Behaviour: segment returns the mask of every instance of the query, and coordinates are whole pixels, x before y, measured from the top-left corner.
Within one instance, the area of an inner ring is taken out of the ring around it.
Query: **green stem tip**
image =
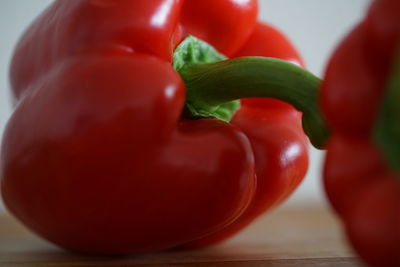
[[[373,134],[374,139],[383,152],[384,157],[385,157],[392,169],[399,173],[400,171],[400,45],[396,55],[388,81],[379,112],[378,117]]]

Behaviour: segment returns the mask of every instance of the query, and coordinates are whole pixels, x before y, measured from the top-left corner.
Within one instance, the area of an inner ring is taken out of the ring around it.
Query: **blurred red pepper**
[[[400,44],[400,2],[396,0],[375,0],[372,5],[367,16],[348,36],[337,49],[328,66],[322,88],[321,97],[322,108],[333,134],[327,146],[328,151],[324,173],[325,186],[328,197],[336,211],[343,219],[349,239],[357,252],[372,266],[400,266],[400,177],[396,164],[400,163],[399,158],[393,159],[390,150],[399,148],[396,144],[399,139],[399,130],[391,141],[386,135],[394,130],[398,130],[400,109],[385,114],[381,112],[391,106],[390,101],[396,101],[392,107],[399,106],[400,80],[400,59],[395,57]],[[384,145],[390,143],[389,148]]]
[[[298,54],[281,33],[268,26],[257,24],[257,2],[253,0],[238,1],[232,0],[75,0],[65,1],[57,0],[30,27],[19,42],[11,65],[11,85],[17,105],[4,134],[1,158],[1,187],[4,200],[10,211],[31,229],[45,238],[65,248],[83,252],[113,254],[148,252],[182,245],[197,246],[212,244],[228,237],[248,224],[261,213],[285,199],[301,181],[307,170],[307,141],[301,128],[300,113],[288,104],[272,99],[245,100],[237,113],[238,103],[229,101],[249,97],[272,97],[287,101],[303,112],[303,126],[317,147],[324,132],[317,127],[321,119],[315,116],[316,96],[319,80],[301,68],[280,60],[259,58],[242,58],[218,62],[196,62],[204,64],[184,64],[175,71],[170,64],[181,60],[201,59],[205,51],[218,61],[224,57],[205,44],[195,40],[192,45],[204,47],[201,52],[182,42],[190,34],[207,42],[227,56],[259,55],[277,57],[301,64]],[[219,113],[227,122],[233,117],[232,124],[217,119]],[[196,121],[181,117],[182,113],[187,117],[196,116]]]

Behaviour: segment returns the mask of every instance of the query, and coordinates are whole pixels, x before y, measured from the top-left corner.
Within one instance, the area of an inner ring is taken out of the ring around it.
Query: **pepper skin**
[[[398,173],[392,168],[386,159],[382,149],[373,137],[374,128],[378,119],[379,107],[393,67],[396,50],[400,40],[400,2],[389,0],[375,0],[372,5],[367,16],[348,36],[340,45],[334,54],[328,66],[321,92],[321,104],[328,123],[333,132],[327,147],[327,154],[324,172],[324,182],[327,195],[337,213],[342,217],[349,239],[354,248],[370,266],[400,266],[400,260],[400,180]]]
[[[264,26],[257,26],[257,1],[213,0],[192,1],[168,0],[58,0],[45,11],[24,34],[17,47],[11,65],[11,84],[16,106],[3,137],[1,156],[1,188],[4,201],[9,210],[30,229],[52,242],[64,248],[85,253],[126,254],[156,251],[180,246],[224,229],[237,220],[241,229],[262,212],[286,198],[302,179],[307,169],[307,140],[301,129],[300,114],[290,106],[273,100],[263,100],[261,107],[245,103],[231,124],[214,119],[190,120],[181,118],[185,97],[185,87],[180,76],[171,66],[172,54],[175,47],[188,34],[202,38],[227,55],[265,53],[246,46],[259,40],[251,34]],[[276,56],[301,61],[288,43],[287,55],[283,48]],[[209,16],[199,17],[196,12],[206,7]],[[264,190],[271,195],[260,196]],[[245,212],[248,207],[253,207],[250,213]]]

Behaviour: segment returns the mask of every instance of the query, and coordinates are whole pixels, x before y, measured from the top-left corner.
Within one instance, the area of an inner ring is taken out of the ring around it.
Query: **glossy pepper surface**
[[[328,197],[336,211],[343,219],[349,240],[357,252],[372,266],[400,266],[400,177],[397,169],[392,164],[387,150],[381,143],[380,133],[381,122],[400,115],[398,111],[383,115],[381,109],[389,104],[385,98],[390,98],[398,103],[398,96],[389,92],[400,92],[400,61],[397,55],[400,43],[400,1],[376,0],[372,4],[366,17],[347,37],[340,45],[334,54],[327,69],[321,93],[322,108],[332,132],[332,136],[327,146],[328,151],[324,173],[324,182]],[[389,122],[391,128],[399,124],[399,120]],[[395,143],[391,142],[391,147],[395,147]],[[399,139],[398,134],[395,139]]]
[[[11,64],[11,82],[15,105],[15,110],[8,124],[3,138],[1,160],[1,190],[8,209],[28,227],[45,238],[67,249],[90,253],[119,254],[138,253],[166,249],[178,246],[202,246],[219,242],[241,229],[263,212],[284,200],[295,188],[305,175],[308,163],[307,152],[308,141],[303,132],[299,112],[286,103],[271,99],[244,100],[241,107],[229,123],[211,118],[192,120],[183,117],[186,87],[180,75],[171,65],[175,48],[190,34],[207,42],[227,57],[250,56],[270,56],[302,64],[297,52],[280,32],[269,26],[257,22],[257,2],[253,0],[238,1],[232,0],[75,0],[65,1],[57,0],[27,30],[18,44]],[[302,71],[282,62],[277,62],[295,71]]]

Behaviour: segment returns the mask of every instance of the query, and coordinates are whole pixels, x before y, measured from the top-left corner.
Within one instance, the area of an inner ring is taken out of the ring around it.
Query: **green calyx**
[[[193,65],[211,63],[219,62],[228,59],[213,47],[207,43],[193,36],[189,36],[175,49],[173,60],[173,66],[183,78],[182,73],[181,73],[183,69]],[[192,104],[190,100],[187,98],[185,109],[184,116],[191,118],[216,118],[225,121],[230,121],[234,114],[240,107],[240,101],[238,100],[226,102],[220,104],[206,109],[202,109]]]
[[[227,59],[208,44],[193,37],[188,37],[177,49],[174,56],[174,67],[180,74],[185,84],[187,91],[185,116],[191,118],[217,118],[229,122],[240,106],[238,100],[243,98],[258,97],[275,98],[290,104],[303,113],[302,123],[304,131],[309,137],[313,145],[318,148],[324,147],[329,133],[319,110],[317,102],[318,90],[321,81],[309,72],[302,68],[282,60],[262,57],[247,57],[231,59]]]
[[[396,172],[400,172],[400,50],[399,48],[391,71],[378,115],[378,119],[373,133],[373,137],[383,152],[384,156],[391,166]]]

